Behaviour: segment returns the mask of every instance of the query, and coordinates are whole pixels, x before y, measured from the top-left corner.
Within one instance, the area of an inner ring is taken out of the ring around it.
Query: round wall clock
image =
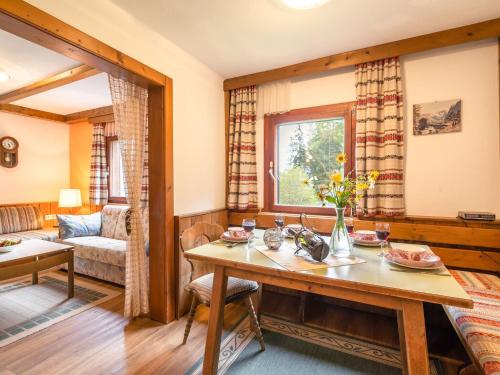
[[[18,141],[14,138],[9,136],[5,136],[7,137],[0,138],[0,165],[7,168],[12,168],[18,165],[18,151],[19,145]]]

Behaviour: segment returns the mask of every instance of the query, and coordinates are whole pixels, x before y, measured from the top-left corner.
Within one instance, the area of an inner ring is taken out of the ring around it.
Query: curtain
[[[358,204],[357,214],[371,216],[377,215],[390,216],[399,216],[405,214],[403,176],[404,152],[403,133],[404,135],[402,81],[400,63],[398,57],[381,60],[357,65],[355,69],[357,102],[356,103],[356,171],[357,175],[368,173],[376,169],[380,174],[374,189],[368,191]]]
[[[123,167],[126,197],[130,208],[130,235],[127,241],[125,289],[125,304],[124,313],[126,317],[132,318],[149,312],[149,293],[148,272],[146,264],[145,238],[143,227],[143,212],[141,204],[145,138],[147,123],[147,90],[132,83],[122,79],[109,76],[109,80],[115,121]]]
[[[142,179],[141,194],[141,203],[143,207],[146,207],[148,203],[149,193],[149,171],[148,162],[149,158],[148,147],[148,125],[146,122],[146,127],[144,141],[144,162]],[[118,136],[116,126],[114,121],[110,121],[105,124],[105,128],[104,133],[106,137]]]
[[[117,136],[117,132],[115,123],[114,121],[110,121],[105,124],[105,128],[104,133],[106,137],[108,137]]]
[[[252,86],[231,90],[230,96],[229,121],[229,187],[227,201],[227,208],[242,210],[257,208],[257,185],[256,162],[256,133],[255,129],[256,123],[256,87]]]
[[[290,111],[290,94],[291,80],[283,80],[257,86],[257,110],[259,118],[264,116],[266,114],[271,114],[284,113]]]
[[[92,144],[91,155],[90,178],[89,193],[90,202],[97,205],[102,205],[107,204],[108,198],[107,164],[106,155],[105,123],[96,123],[93,126]]]

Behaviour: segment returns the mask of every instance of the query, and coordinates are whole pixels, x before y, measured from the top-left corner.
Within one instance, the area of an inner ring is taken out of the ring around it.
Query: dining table
[[[228,247],[223,241],[208,243],[185,252],[186,258],[205,262],[214,266],[213,286],[203,366],[203,375],[217,374],[227,280],[229,276],[315,294],[396,310],[403,372],[406,375],[426,375],[430,374],[423,303],[429,303],[469,308],[473,308],[473,302],[469,296],[444,266],[436,271],[420,271],[396,266],[387,262],[380,254],[380,247],[353,246],[352,257],[361,258],[364,262],[355,264],[311,269],[300,271],[288,269],[260,251],[263,244],[263,230],[257,228],[254,232],[255,238],[250,245],[246,243]],[[294,244],[292,239],[286,239],[281,251],[289,251],[292,257]],[[329,238],[325,237],[326,244]],[[430,250],[426,245],[421,245]]]

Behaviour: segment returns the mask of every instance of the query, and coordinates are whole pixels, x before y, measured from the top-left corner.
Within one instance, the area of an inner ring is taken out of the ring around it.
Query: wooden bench
[[[474,309],[467,309],[448,306],[444,306],[445,311],[454,327],[471,359],[477,373],[491,375],[500,373],[500,278],[494,275],[472,272],[449,270],[460,284],[474,300]],[[474,374],[473,368],[469,368],[461,373]]]

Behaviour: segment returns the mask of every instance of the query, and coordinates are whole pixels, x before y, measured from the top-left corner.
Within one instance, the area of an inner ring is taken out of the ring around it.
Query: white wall
[[[31,4],[43,10],[165,74],[173,79],[174,95],[174,214],[181,214],[225,207],[225,153],[223,79],[184,51],[137,20],[107,0],[88,0],[84,1],[64,0],[28,0]]]
[[[13,136],[19,143],[19,162],[17,167],[11,169],[0,167],[0,204],[42,201],[57,201],[60,188],[69,188],[69,125],[62,123],[37,119],[0,112],[0,138],[4,136]]]
[[[405,119],[406,168],[405,173],[405,190],[407,215],[454,217],[459,209],[492,211],[500,218],[500,180],[498,47],[496,40],[487,40],[402,57],[402,70],[404,82],[404,94],[406,106]],[[291,101],[292,108],[300,108],[351,101],[355,100],[354,68],[347,68],[335,72],[306,77],[292,82]],[[463,100],[462,131],[458,133],[418,136],[412,135],[412,104],[459,98]],[[258,141],[259,203],[263,205],[263,170],[261,150],[263,150],[263,123],[260,119],[257,124],[258,130]]]

